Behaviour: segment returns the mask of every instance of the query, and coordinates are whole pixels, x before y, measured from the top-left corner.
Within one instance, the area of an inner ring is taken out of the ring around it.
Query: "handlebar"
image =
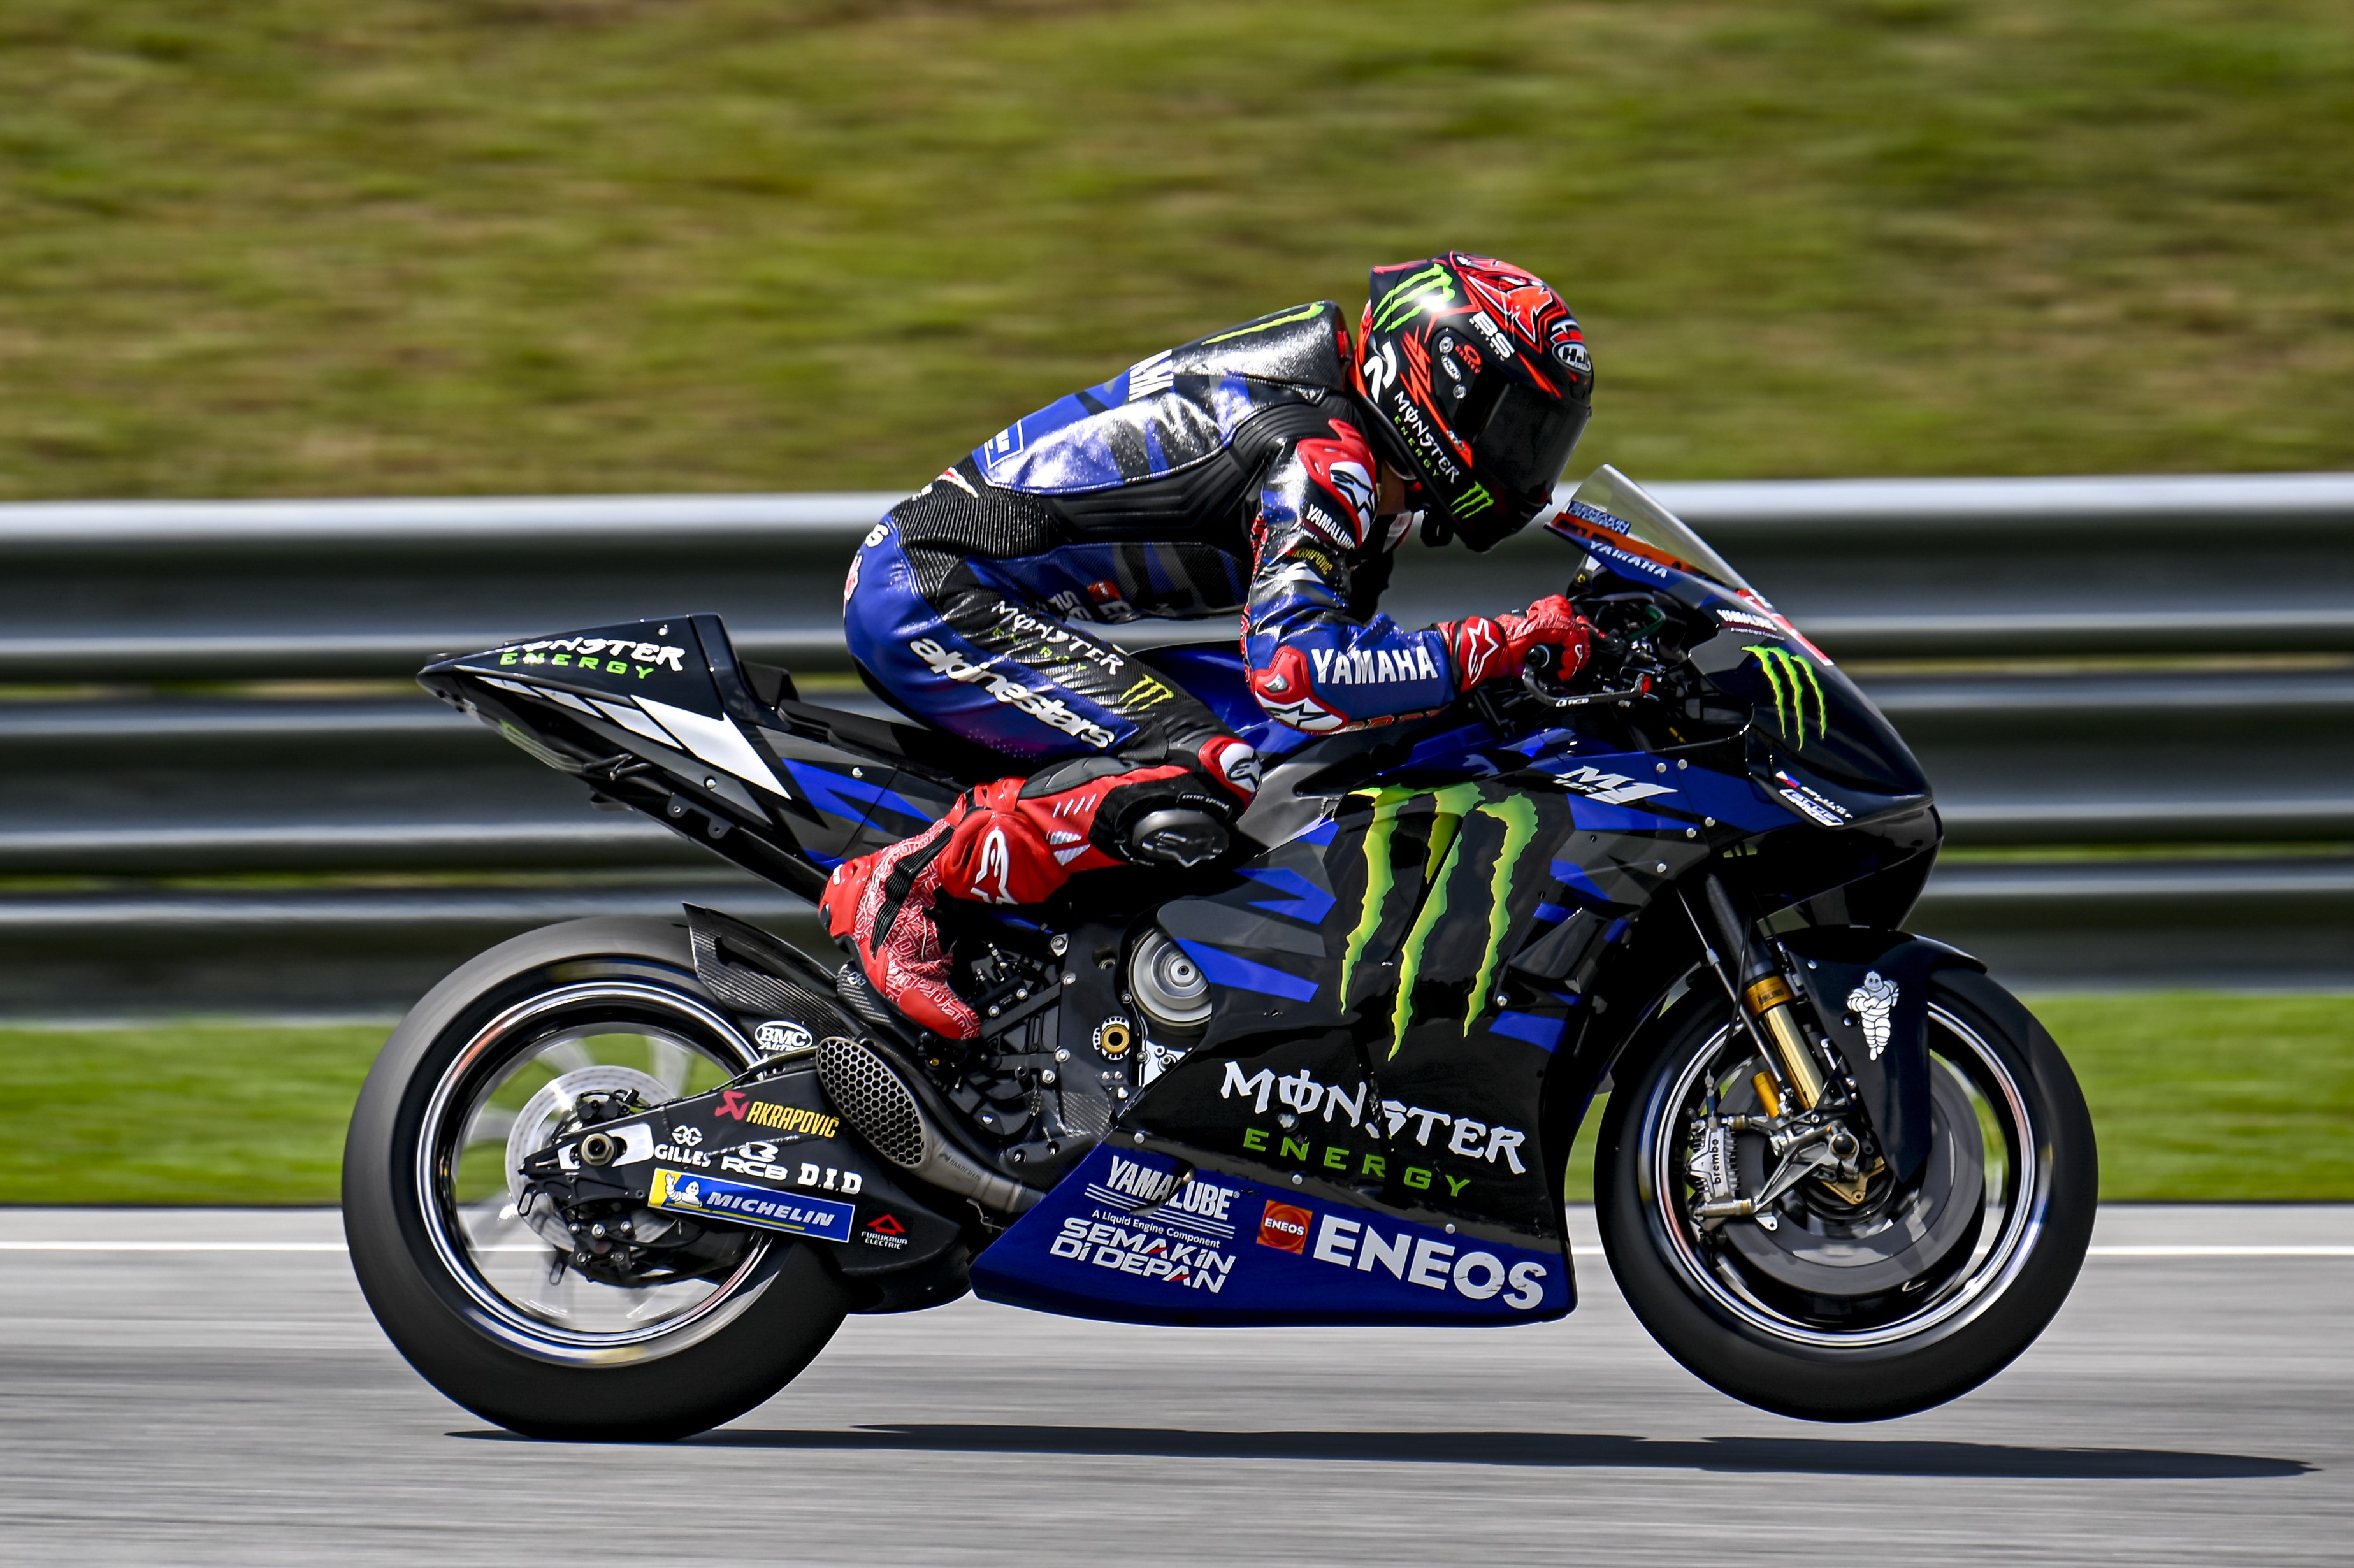
[[[1558,659],[1557,650],[1550,644],[1541,644],[1530,651],[1522,669],[1521,682],[1529,694],[1546,705],[1564,709],[1614,703],[1625,704],[1650,694],[1654,677],[1648,673],[1638,675],[1633,685],[1623,689],[1577,693],[1550,679],[1550,673]]]

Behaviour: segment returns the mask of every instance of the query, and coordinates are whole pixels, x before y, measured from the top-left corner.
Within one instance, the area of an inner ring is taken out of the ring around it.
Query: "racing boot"
[[[1235,736],[1215,736],[1179,760],[1145,765],[1114,758],[1089,758],[1057,764],[1031,778],[1008,777],[967,791],[932,828],[881,851],[846,861],[834,871],[819,902],[830,936],[851,942],[863,973],[886,1001],[925,1029],[956,1042],[976,1038],[981,1020],[951,985],[951,960],[934,917],[941,896],[1003,906],[1041,904],[1076,874],[1126,863],[1196,864],[1215,857],[1226,845],[1225,825],[1257,789],[1257,753]]]

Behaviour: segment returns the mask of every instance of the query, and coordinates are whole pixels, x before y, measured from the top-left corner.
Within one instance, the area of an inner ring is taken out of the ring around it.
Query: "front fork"
[[[1694,1218],[1711,1230],[1728,1219],[1753,1219],[1767,1229],[1776,1228],[1773,1205],[1801,1181],[1812,1177],[1849,1204],[1863,1202],[1868,1182],[1863,1144],[1848,1122],[1849,1097],[1834,1087],[1801,1017],[1801,998],[1770,945],[1755,938],[1720,880],[1712,874],[1704,882],[1707,920],[1692,912],[1704,941],[1706,959],[1734,1001],[1745,1029],[1771,1070],[1755,1074],[1751,1083],[1766,1115],[1721,1117],[1712,1086],[1698,1131],[1692,1173],[1704,1196],[1694,1209]],[[1765,1135],[1777,1163],[1758,1192],[1743,1197],[1733,1156],[1733,1134],[1749,1130]]]

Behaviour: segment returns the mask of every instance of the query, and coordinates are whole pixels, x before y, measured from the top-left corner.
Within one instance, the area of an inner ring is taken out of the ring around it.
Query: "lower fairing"
[[[1068,1316],[1172,1326],[1394,1325],[1497,1326],[1561,1318],[1575,1305],[1571,1265],[1564,1250],[1440,1224],[1424,1224],[1144,1150],[1104,1146],[1095,1151],[974,1262],[973,1288],[983,1299]]]

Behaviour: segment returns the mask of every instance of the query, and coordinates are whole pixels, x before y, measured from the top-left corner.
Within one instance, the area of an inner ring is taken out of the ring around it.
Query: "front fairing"
[[[1695,685],[1681,715],[1693,736],[1740,730],[1752,778],[1803,820],[1831,828],[1918,812],[1933,801],[1929,781],[1901,736],[1854,683],[1761,596],[1740,581],[1720,582],[1635,539],[1617,539],[1583,517],[1564,515],[1551,530],[1586,554],[1576,580],[1598,599],[1613,590],[1645,589],[1678,607],[1684,675]]]

